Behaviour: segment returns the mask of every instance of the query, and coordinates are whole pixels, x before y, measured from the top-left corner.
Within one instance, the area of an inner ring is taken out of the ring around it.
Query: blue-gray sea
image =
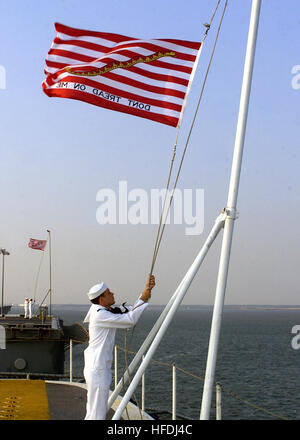
[[[222,399],[222,420],[268,420],[281,418],[292,419],[300,419],[300,389],[299,382],[300,350],[292,348],[292,328],[296,325],[300,325],[300,308],[289,306],[225,306],[223,316],[215,379],[223,386]],[[152,362],[145,375],[146,396],[145,405],[150,412],[159,414],[160,418],[170,419],[172,388],[172,363],[191,374],[184,374],[181,370],[177,369],[177,415],[191,419],[199,419],[203,386],[203,380],[195,377],[204,378],[212,312],[212,306],[181,306],[166,333],[153,359],[168,365]],[[128,349],[136,352],[163,310],[161,306],[150,306],[144,313],[133,331],[117,330],[116,345],[123,347],[126,343]],[[88,305],[55,305],[51,313],[59,315],[66,325],[82,321],[89,307]],[[76,345],[73,349],[73,376],[82,376],[83,368],[83,351],[87,345]],[[119,349],[119,361],[118,378],[124,371],[124,353]],[[138,387],[135,394],[136,401],[141,404],[141,388]],[[69,353],[66,351],[65,369],[69,372]],[[211,419],[215,418],[215,401],[212,403]],[[126,361],[130,362],[133,356],[129,355]]]

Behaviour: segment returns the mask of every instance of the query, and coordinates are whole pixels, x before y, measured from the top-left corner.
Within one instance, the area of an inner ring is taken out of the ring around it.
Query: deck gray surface
[[[32,327],[36,326],[51,327],[52,321],[50,320],[46,320],[42,321],[39,317],[25,318],[22,316],[7,315],[4,317],[0,317],[0,324],[4,325],[13,326],[18,326],[22,325],[26,327]]]
[[[84,420],[86,412],[86,390],[80,387],[68,385],[52,383],[46,383],[46,389],[47,391],[49,408],[51,420]],[[107,418],[111,419],[113,414],[113,410],[110,410]]]

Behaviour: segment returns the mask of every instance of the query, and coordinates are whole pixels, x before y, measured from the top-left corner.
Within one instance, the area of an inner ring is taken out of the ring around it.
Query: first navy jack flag
[[[43,91],[50,97],[59,97],[80,100],[98,106],[126,113],[145,118],[174,127],[180,125],[186,101],[199,57],[202,43],[173,39],[155,39],[143,40],[111,33],[77,29],[56,23],[55,27],[57,34],[46,57],[45,73],[46,77],[43,83]]]

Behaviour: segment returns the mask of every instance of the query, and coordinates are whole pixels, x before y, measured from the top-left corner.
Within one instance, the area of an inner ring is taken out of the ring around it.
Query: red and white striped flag
[[[159,39],[143,40],[115,34],[76,29],[55,23],[57,34],[47,55],[45,68],[46,78],[43,83],[43,90],[50,97],[60,97],[81,100],[99,106],[149,119],[175,127],[181,122],[183,110],[195,71],[200,52],[201,43],[171,39]]]
[[[29,247],[36,250],[40,250],[44,251],[47,241],[48,240],[39,240],[30,238],[28,245],[28,247]]]

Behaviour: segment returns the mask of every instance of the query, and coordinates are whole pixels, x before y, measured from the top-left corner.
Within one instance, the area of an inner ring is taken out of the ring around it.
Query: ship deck
[[[65,385],[55,383],[47,382],[46,387],[49,406],[50,420],[84,420],[86,412],[86,391],[84,388]],[[107,415],[107,419],[111,419],[113,417],[114,411],[110,409]]]
[[[0,420],[84,420],[86,409],[86,386],[83,384],[68,382],[40,380],[20,379],[0,379]],[[141,419],[141,412],[136,406],[129,402],[127,406],[128,413],[124,412],[124,419],[136,420]],[[107,420],[112,419],[114,412],[114,407],[108,411]],[[152,419],[148,414],[143,413],[142,419]],[[121,398],[118,397],[115,404],[117,406]]]
[[[37,316],[33,316],[32,318],[26,318],[22,315],[6,315],[2,317],[0,317],[0,324],[8,327],[25,328],[23,327],[32,328],[40,328],[38,327],[51,328],[53,325],[53,319],[48,317],[47,319],[41,319],[41,318]]]

